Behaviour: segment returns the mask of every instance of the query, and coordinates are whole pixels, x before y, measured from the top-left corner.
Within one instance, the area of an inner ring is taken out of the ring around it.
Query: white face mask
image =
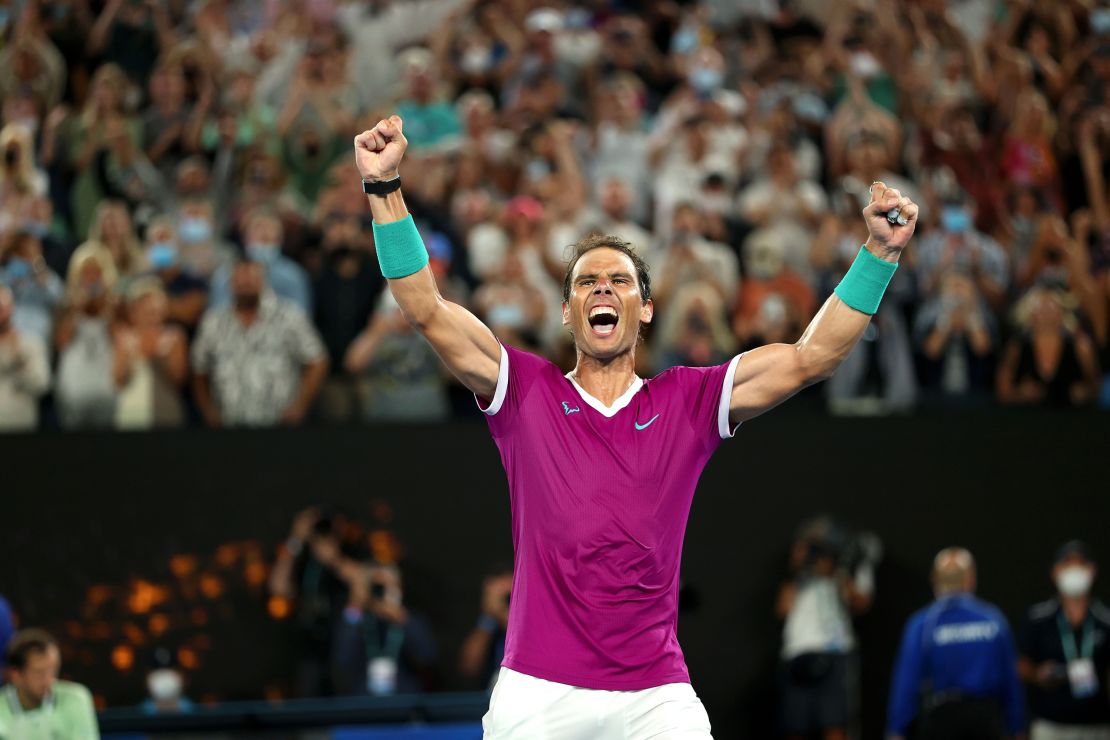
[[[1056,585],[1061,594],[1066,597],[1082,597],[1089,592],[1093,579],[1093,572],[1089,567],[1074,565],[1062,569],[1056,579]]]
[[[157,701],[171,701],[180,697],[182,690],[182,677],[178,672],[172,669],[165,668],[156,670],[150,673],[147,679],[148,689],[152,698]]]

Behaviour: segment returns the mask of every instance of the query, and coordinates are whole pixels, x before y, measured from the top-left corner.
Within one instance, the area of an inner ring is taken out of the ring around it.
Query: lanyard
[[[396,623],[388,623],[384,641],[379,638],[379,626],[381,622],[377,617],[371,614],[366,614],[363,623],[364,636],[366,647],[366,655],[368,660],[381,657],[386,657],[396,663],[400,656],[404,635],[404,626]]]
[[[1086,618],[1083,627],[1082,645],[1080,647],[1073,631],[1064,616],[1062,610],[1057,613],[1057,624],[1066,660],[1070,663],[1078,659],[1092,659],[1094,651],[1094,629],[1093,620],[1089,614]]]

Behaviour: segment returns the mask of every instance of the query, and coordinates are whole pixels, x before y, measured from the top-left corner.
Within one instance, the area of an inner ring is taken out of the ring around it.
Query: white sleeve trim
[[[496,415],[500,410],[506,397],[509,378],[509,357],[507,351],[502,344],[500,357],[498,377],[494,395],[488,407],[484,408],[481,405],[482,401],[475,393],[475,399],[480,410],[484,413],[490,416]]]
[[[737,365],[743,354],[734,357],[729,364],[724,376],[718,411],[718,431],[722,439],[728,439],[733,437],[740,424],[738,423],[734,429],[731,425],[729,420],[731,399],[734,383],[734,379]]]

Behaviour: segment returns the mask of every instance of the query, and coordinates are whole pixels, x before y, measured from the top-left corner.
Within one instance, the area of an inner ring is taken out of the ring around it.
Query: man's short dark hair
[[[30,657],[34,654],[46,652],[52,646],[56,647],[57,643],[51,634],[41,628],[27,628],[16,633],[11,639],[7,648],[6,661],[9,667],[18,670],[23,670],[26,666]]]
[[[596,249],[603,248],[613,249],[624,254],[630,258],[636,270],[639,287],[642,301],[651,300],[651,286],[648,266],[636,252],[630,243],[615,235],[592,235],[582,239],[573,246],[573,253],[568,263],[563,283],[563,301],[569,301],[571,290],[572,275],[577,262],[587,253]]]

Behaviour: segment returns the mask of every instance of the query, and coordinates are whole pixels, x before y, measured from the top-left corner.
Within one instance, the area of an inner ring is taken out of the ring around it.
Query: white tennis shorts
[[[674,683],[637,691],[618,691],[587,689],[540,679],[501,666],[488,711],[482,720],[485,740],[712,740],[710,723],[704,707],[689,683]]]

